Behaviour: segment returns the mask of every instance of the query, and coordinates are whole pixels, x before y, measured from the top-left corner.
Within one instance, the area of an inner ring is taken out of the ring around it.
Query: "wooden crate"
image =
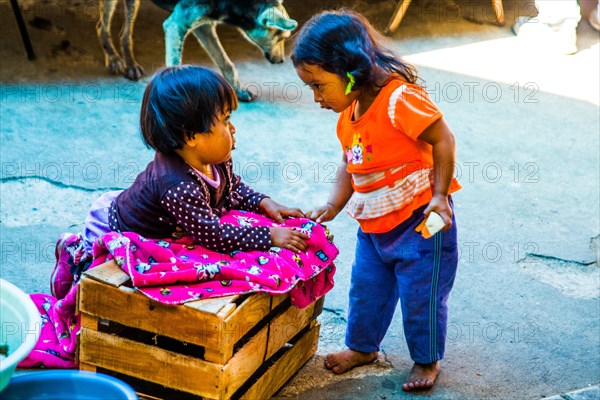
[[[119,374],[210,399],[248,398],[253,400],[271,397],[316,352],[320,326],[315,318],[322,312],[323,298],[302,310],[292,306],[288,295],[272,296],[263,293],[193,301],[177,306],[169,306],[150,299],[130,287],[130,277],[112,261],[85,272],[80,282],[78,306],[81,314],[81,330],[78,349],[78,359],[81,369]]]

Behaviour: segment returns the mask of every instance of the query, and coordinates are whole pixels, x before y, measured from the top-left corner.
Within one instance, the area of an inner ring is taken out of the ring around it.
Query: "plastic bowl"
[[[11,400],[102,400],[108,399],[115,400],[139,400],[135,392],[129,385],[118,379],[104,374],[73,370],[52,370],[54,371],[34,372],[16,376],[11,379],[10,383],[1,394],[2,399]]]
[[[0,392],[7,385],[16,368],[17,364],[25,358],[31,351],[37,342],[40,333],[41,325],[41,319],[40,314],[35,305],[29,296],[16,286],[6,280],[0,279],[0,342],[8,344],[8,357],[4,358],[0,360]]]

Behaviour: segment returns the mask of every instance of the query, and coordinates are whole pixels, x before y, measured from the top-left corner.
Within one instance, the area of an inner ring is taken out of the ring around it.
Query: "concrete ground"
[[[531,8],[526,1],[504,0],[508,25],[474,24],[458,17],[442,1],[414,0],[399,30],[391,37],[390,46],[419,68],[422,79],[457,136],[457,175],[465,188],[455,195],[461,253],[459,273],[451,297],[446,359],[436,388],[419,396],[441,399],[536,399],[563,394],[562,398],[577,398],[569,393],[583,388],[583,398],[597,398],[600,379],[599,271],[600,195],[599,35],[583,20],[578,27],[578,54],[565,57],[523,45],[510,33],[510,23]],[[8,2],[0,0],[0,138],[1,142],[0,211],[0,275],[29,292],[49,292],[48,280],[54,261],[54,242],[62,231],[79,231],[89,204],[105,190],[127,187],[152,157],[139,138],[138,122],[140,98],[149,76],[135,83],[107,74],[94,28],[97,17],[97,2],[86,0],[22,2],[26,21],[43,17],[51,23],[28,27],[38,59],[27,62]],[[245,181],[279,201],[306,209],[325,202],[340,153],[334,132],[337,115],[317,109],[310,94],[297,77],[290,63],[271,65],[233,29],[220,28],[222,42],[239,69],[241,81],[259,91],[258,101],[241,105],[232,118],[237,128],[236,170]],[[411,366],[398,313],[384,341],[379,362],[337,377],[322,368],[324,354],[343,348],[349,281],[357,224],[343,214],[330,225],[340,249],[336,286],[326,298],[318,353],[275,397],[281,399],[411,399],[400,388]],[[164,47],[161,24],[167,13],[143,1],[135,32],[136,55],[148,75],[163,65]],[[289,14],[303,24],[315,11],[344,5],[364,12],[378,28],[383,28],[396,5],[394,1],[285,1]],[[191,38],[187,40],[183,60],[212,67],[209,58]],[[484,19],[491,19],[489,4],[483,0],[455,1]]]

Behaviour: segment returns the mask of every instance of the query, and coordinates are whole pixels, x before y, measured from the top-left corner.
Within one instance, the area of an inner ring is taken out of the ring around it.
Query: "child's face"
[[[199,164],[218,164],[226,161],[231,158],[231,152],[235,147],[235,139],[233,136],[236,130],[230,120],[231,112],[227,110],[224,112],[219,113],[217,120],[208,133],[202,133],[196,134],[192,140],[187,143],[192,146],[193,152],[193,156]]]
[[[359,95],[359,90],[352,91],[346,96],[345,91],[348,83],[338,75],[327,71],[316,65],[304,64],[297,67],[296,71],[301,80],[305,83],[312,89],[314,96],[314,101],[320,104],[321,108],[329,109],[337,113],[341,112],[349,106]]]

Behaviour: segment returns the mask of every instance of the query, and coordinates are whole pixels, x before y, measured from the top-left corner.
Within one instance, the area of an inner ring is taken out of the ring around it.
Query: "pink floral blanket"
[[[228,254],[217,253],[194,244],[188,235],[178,239],[151,240],[130,232],[120,234],[113,232],[106,234],[95,243],[92,267],[113,258],[120,267],[131,276],[133,286],[150,298],[165,304],[179,304],[193,300],[256,292],[279,294],[289,292],[293,304],[302,309],[333,288],[334,262],[339,250],[332,242],[322,226],[307,219],[294,218],[286,221],[284,227],[301,230],[309,235],[307,251],[299,254],[294,253],[289,250],[272,247],[268,252],[254,251],[247,252],[235,251]],[[276,225],[273,221],[264,216],[248,212],[232,211],[221,218],[222,222],[241,226]]]

